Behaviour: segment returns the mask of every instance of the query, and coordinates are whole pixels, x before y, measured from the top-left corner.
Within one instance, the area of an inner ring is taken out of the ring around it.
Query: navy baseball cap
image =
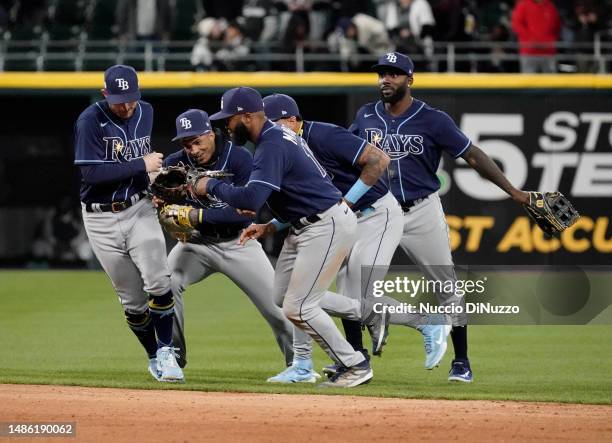
[[[410,58],[406,55],[402,54],[398,52],[391,52],[386,54],[379,58],[378,63],[372,66],[371,70],[378,72],[385,69],[390,67],[394,68],[403,72],[408,76],[412,76],[414,71],[414,64]]]
[[[268,118],[273,121],[294,116],[301,118],[299,109],[297,104],[293,98],[284,94],[272,94],[263,99],[265,113]]]
[[[108,93],[106,99],[109,104],[117,104],[137,101],[142,97],[139,89],[137,73],[133,67],[125,65],[114,65],[106,70],[104,76],[104,84],[105,88]]]
[[[262,97],[258,91],[252,88],[246,87],[239,87],[228,90],[224,93],[221,99],[221,110],[210,117],[210,120],[221,120],[238,114],[263,111],[264,107]]]
[[[189,109],[189,110],[179,115],[176,119],[176,129],[177,135],[171,140],[174,141],[185,138],[203,135],[211,131],[212,130],[208,114],[202,110],[196,109]]]

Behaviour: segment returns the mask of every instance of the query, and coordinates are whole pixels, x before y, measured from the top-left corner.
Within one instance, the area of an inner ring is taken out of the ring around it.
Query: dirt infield
[[[204,441],[352,441],[469,440],[473,441],[554,439],[603,441],[612,439],[612,406],[604,406],[490,401],[413,400],[344,396],[313,396],[268,394],[215,393],[110,389],[54,386],[0,385],[0,421],[31,422],[76,422],[77,441],[108,442],[141,441],[191,442]],[[72,439],[54,439],[51,441],[76,441]]]

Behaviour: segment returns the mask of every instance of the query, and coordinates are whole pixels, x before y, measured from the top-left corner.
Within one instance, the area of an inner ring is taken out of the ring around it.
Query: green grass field
[[[452,355],[452,345],[440,367],[433,371],[423,370],[423,352],[420,334],[406,328],[392,326],[390,339],[383,358],[373,360],[375,378],[371,384],[347,391],[323,390],[310,385],[279,386],[267,384],[265,379],[283,369],[283,360],[267,325],[240,290],[224,277],[216,275],[189,289],[186,296],[186,314],[189,364],[185,371],[187,383],[183,385],[164,385],[154,381],[146,370],[146,355],[125,324],[121,309],[108,279],[102,272],[0,271],[0,328],[6,340],[0,356],[0,383],[54,384],[153,389],[184,389],[188,390],[327,394],[340,392],[355,395],[419,398],[466,399],[492,399],[612,404],[612,326],[471,326],[470,331],[470,353],[475,376],[474,384],[451,384],[445,380]],[[319,368],[328,363],[327,357],[317,348],[314,365]]]

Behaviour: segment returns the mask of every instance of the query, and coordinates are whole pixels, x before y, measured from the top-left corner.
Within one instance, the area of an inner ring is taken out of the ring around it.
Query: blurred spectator
[[[512,27],[520,43],[520,52],[521,72],[526,73],[535,73],[539,72],[548,73],[556,72],[556,43],[559,39],[561,25],[556,7],[551,0],[518,0],[512,14]]]
[[[345,17],[338,21],[335,31],[328,36],[328,46],[331,52],[339,53],[341,60],[341,71],[366,71],[372,63],[366,63],[359,59],[359,55],[369,54],[368,49],[360,45],[358,35],[359,33],[356,25],[349,18]]]
[[[245,63],[238,60],[249,53],[249,46],[244,42],[244,37],[239,26],[236,22],[227,23],[224,19],[217,19],[208,17],[199,22],[197,26],[200,37],[194,46],[191,56],[191,63],[195,70],[200,71],[219,70],[223,71],[234,70],[240,70],[246,67]]]
[[[120,39],[126,41],[135,40],[159,40],[168,38],[172,20],[172,9],[171,0],[118,0],[117,7],[116,20]]]
[[[217,49],[222,41],[227,24],[224,19],[216,19],[208,16],[197,24],[197,30],[200,36],[195,44],[191,54],[191,63],[195,70],[200,71],[207,71],[213,69],[214,51],[210,47]]]
[[[491,43],[491,47],[483,47],[482,53],[490,53],[490,58],[487,60],[482,60],[478,62],[478,71],[487,72],[515,72],[517,63],[513,63],[507,59],[507,56],[513,52],[509,45],[511,38],[510,30],[511,26],[510,21],[511,8],[509,0],[476,0],[474,10],[476,14],[476,25],[473,40],[478,40]]]
[[[396,0],[372,0],[376,8],[376,15],[378,19],[384,23],[386,29],[390,30],[397,29],[399,25],[399,14],[400,16],[399,7],[399,2]]]
[[[328,38],[328,45],[331,52],[340,53],[342,63],[347,70],[356,71],[368,70],[372,63],[359,61],[359,54],[368,54],[376,56],[390,51],[392,48],[388,33],[383,22],[375,18],[365,14],[360,14],[355,15],[352,19],[344,18],[339,21],[335,31]]]
[[[418,66],[422,70],[429,70],[429,63],[432,58],[434,50],[433,43],[433,36],[435,21],[432,10],[427,0],[399,0],[399,17],[398,26],[393,33],[395,37],[394,41],[398,51],[410,54],[423,54],[427,61],[425,66]]]
[[[240,28],[236,22],[230,22],[224,32],[221,48],[216,52],[214,65],[215,63],[217,70],[227,71],[238,70],[245,70],[248,64],[239,59],[249,54],[249,46],[245,44],[244,37]]]
[[[242,12],[244,23],[243,28],[245,37],[253,41],[268,41],[273,39],[277,36],[278,26],[278,12],[274,6],[272,0],[245,0]]]
[[[605,28],[605,22],[602,9],[598,2],[591,0],[576,0],[574,3],[574,9],[576,18],[574,30],[574,42],[584,45],[589,44],[588,46],[579,46],[576,52],[584,55],[593,53],[593,46],[596,33]],[[596,72],[596,63],[592,60],[588,60],[584,58],[579,58],[577,62],[577,68],[579,72]]]

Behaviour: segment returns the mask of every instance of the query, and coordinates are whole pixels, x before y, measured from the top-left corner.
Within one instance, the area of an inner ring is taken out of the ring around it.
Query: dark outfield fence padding
[[[545,239],[539,229],[532,228],[522,210],[499,190],[482,179],[462,161],[445,156],[439,174],[455,261],[467,264],[572,264],[612,264],[612,107],[612,76],[509,76],[416,74],[413,95],[449,113],[465,133],[497,161],[513,183],[524,189],[545,191],[558,189],[571,199],[583,216],[574,227],[568,230],[558,239]],[[0,143],[0,258],[23,254],[32,231],[26,212],[36,208],[53,206],[66,195],[77,201],[78,175],[73,160],[72,130],[75,119],[84,108],[99,98],[100,73],[50,75],[40,74],[0,74],[0,95],[5,106]],[[376,76],[368,74],[216,74],[203,77],[193,73],[148,74],[142,79],[143,99],[154,105],[155,119],[152,143],[157,151],[168,153],[180,148],[170,142],[174,131],[174,118],[188,108],[200,108],[210,112],[218,109],[220,95],[225,89],[242,84],[258,87],[263,93],[282,92],[292,94],[299,103],[304,118],[348,125],[360,105],[377,98]],[[16,217],[22,221],[18,230],[9,224]]]

